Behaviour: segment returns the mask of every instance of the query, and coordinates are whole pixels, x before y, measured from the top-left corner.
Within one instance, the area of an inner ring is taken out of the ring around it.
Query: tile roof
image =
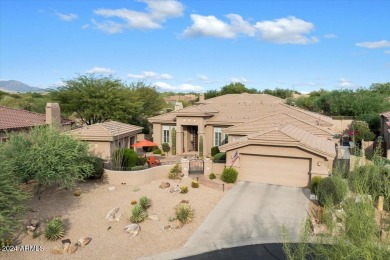
[[[76,129],[72,130],[67,133],[78,137],[83,140],[111,140],[115,137],[118,137],[122,135],[126,135],[130,133],[135,134],[140,133],[143,128],[138,126],[123,123],[115,121],[108,121],[106,122],[89,125]]]
[[[299,127],[304,130],[313,134],[327,138],[331,138],[333,134],[330,130],[324,128],[307,122],[290,114],[284,112],[279,113],[271,114],[266,116],[244,123],[224,129],[224,132],[227,134],[248,135],[256,133],[275,127],[280,127],[289,124]]]
[[[388,118],[390,118],[390,111],[386,111],[388,112],[384,112],[380,114],[382,116]]]
[[[318,153],[326,156],[329,158],[335,158],[335,143],[324,138],[316,136],[297,127],[289,124],[282,127],[278,127],[269,129],[260,133],[249,136],[245,139],[223,145],[219,147],[221,151],[225,151],[230,150],[249,145],[256,144],[278,145],[289,146],[298,146],[304,149],[307,149],[318,154]]]
[[[308,111],[284,104],[284,100],[267,94],[250,94],[244,93],[242,94],[230,94],[208,99],[196,105],[161,115],[149,118],[149,121],[153,123],[164,122],[169,122],[174,123],[176,116],[211,116],[207,120],[207,124],[222,125],[234,125],[250,121],[273,114],[283,112],[294,116],[315,125],[329,127],[333,125],[332,118]]]
[[[20,110],[7,107],[3,106],[0,106],[0,130],[7,130],[32,127],[39,125],[46,125],[46,115],[25,110]],[[62,125],[68,125],[74,122],[70,120],[62,119]]]

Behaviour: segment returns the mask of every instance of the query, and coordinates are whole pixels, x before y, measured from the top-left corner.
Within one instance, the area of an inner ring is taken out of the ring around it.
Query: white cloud
[[[366,48],[372,49],[377,48],[381,48],[390,47],[390,41],[384,40],[380,40],[382,41],[370,42],[366,42],[356,43],[356,46]]]
[[[91,26],[89,24],[85,24],[80,28],[85,29],[87,29]]]
[[[156,82],[152,84],[155,86],[156,86],[162,90],[165,90],[181,92],[201,92],[205,90],[202,87],[190,84],[187,83],[175,86],[173,86],[167,83],[163,82]]]
[[[172,77],[170,74],[162,73],[164,74],[159,74],[155,72],[149,71],[143,71],[142,74],[127,74],[128,78],[144,80],[145,79],[156,79],[154,80],[162,79],[166,79],[164,80],[172,79]]]
[[[59,12],[55,12],[55,15],[60,19],[63,21],[68,21],[66,22],[71,21],[76,19],[79,17],[75,14],[64,14]]]
[[[202,74],[198,74],[196,75],[198,80],[203,81],[209,81],[209,80],[208,76]]]
[[[339,37],[335,34],[325,34],[323,37],[329,39],[336,38]]]
[[[229,21],[223,21],[214,16],[204,16],[196,14],[192,14],[191,17],[193,23],[190,27],[186,28],[182,34],[185,37],[199,37],[203,36],[230,39],[235,38],[241,35],[251,37],[258,35],[264,40],[266,41],[284,44],[306,44],[318,42],[318,38],[306,36],[308,34],[314,29],[314,25],[310,23],[292,16],[286,18],[282,18],[271,21],[261,21],[254,24],[251,24],[238,14],[228,14],[226,16]]]
[[[386,54],[390,54],[390,50],[385,50],[384,53]]]
[[[95,67],[91,69],[86,71],[87,73],[96,74],[111,74],[115,72],[109,68],[99,67]]]
[[[158,0],[140,0],[147,4],[146,12],[133,11],[125,8],[119,9],[104,9],[104,8],[95,10],[94,13],[105,18],[112,18],[119,19],[119,21],[105,20],[100,22],[93,20],[92,22],[95,24],[96,28],[109,33],[120,33],[127,29],[156,29],[161,28],[161,24],[165,22],[167,19],[182,16],[184,7],[181,3],[175,0],[166,0],[162,1]]]
[[[315,43],[319,41],[316,37],[310,37],[304,36],[311,32],[314,28],[313,24],[297,18],[293,16],[289,16],[291,17],[277,19],[273,21],[264,21],[258,22],[254,25],[259,31],[263,40],[276,43],[285,44],[304,44]]]
[[[353,88],[355,87],[355,83],[354,85],[350,80],[344,78],[340,78],[338,82],[337,86],[341,88]]]
[[[242,83],[247,83],[248,81],[247,79],[243,77],[239,78],[235,77],[233,77],[228,80],[233,83],[239,82]]]

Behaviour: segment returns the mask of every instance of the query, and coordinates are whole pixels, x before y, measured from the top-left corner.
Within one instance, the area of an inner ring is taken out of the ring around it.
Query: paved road
[[[302,222],[305,220],[307,213],[309,190],[305,190],[298,188],[265,184],[245,182],[239,182],[232,190],[227,193],[219,203],[212,211],[194,234],[187,242],[184,247],[198,247],[207,244],[214,243],[215,245],[228,243],[235,241],[252,239],[259,243],[282,243],[283,225],[292,237],[299,234]]]
[[[191,256],[207,257],[211,255],[202,254],[208,252],[220,253],[223,252],[230,254],[230,252],[243,254],[242,248],[249,245],[268,244],[277,244],[274,249],[279,252],[277,255],[280,256],[280,246],[283,241],[283,225],[291,238],[289,242],[299,242],[298,237],[300,230],[302,224],[306,218],[310,191],[306,189],[297,188],[274,185],[245,182],[240,182],[231,190],[226,194],[193,235],[181,249],[145,258],[143,259],[176,259]],[[251,251],[266,255],[268,247],[259,245]],[[228,248],[237,248],[232,250],[222,250]]]

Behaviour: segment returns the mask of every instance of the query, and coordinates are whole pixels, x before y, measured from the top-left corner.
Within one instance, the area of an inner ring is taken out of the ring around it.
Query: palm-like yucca
[[[64,237],[65,231],[65,230],[63,226],[63,221],[59,218],[54,218],[48,222],[46,227],[45,230],[45,237],[50,240],[54,241]]]
[[[145,210],[151,206],[151,201],[148,197],[144,196],[142,196],[139,200],[139,205]]]

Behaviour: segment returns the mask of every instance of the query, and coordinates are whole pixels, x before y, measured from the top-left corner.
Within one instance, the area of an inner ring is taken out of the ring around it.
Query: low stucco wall
[[[213,173],[218,175],[222,174],[222,173],[225,168],[225,163],[213,163],[212,167],[212,171]]]
[[[158,166],[138,171],[117,171],[105,169],[104,171],[103,178],[104,181],[112,185],[121,185],[123,182],[127,185],[142,185],[150,182],[154,180],[163,178],[167,178],[170,170],[174,165],[161,165],[163,166]]]

